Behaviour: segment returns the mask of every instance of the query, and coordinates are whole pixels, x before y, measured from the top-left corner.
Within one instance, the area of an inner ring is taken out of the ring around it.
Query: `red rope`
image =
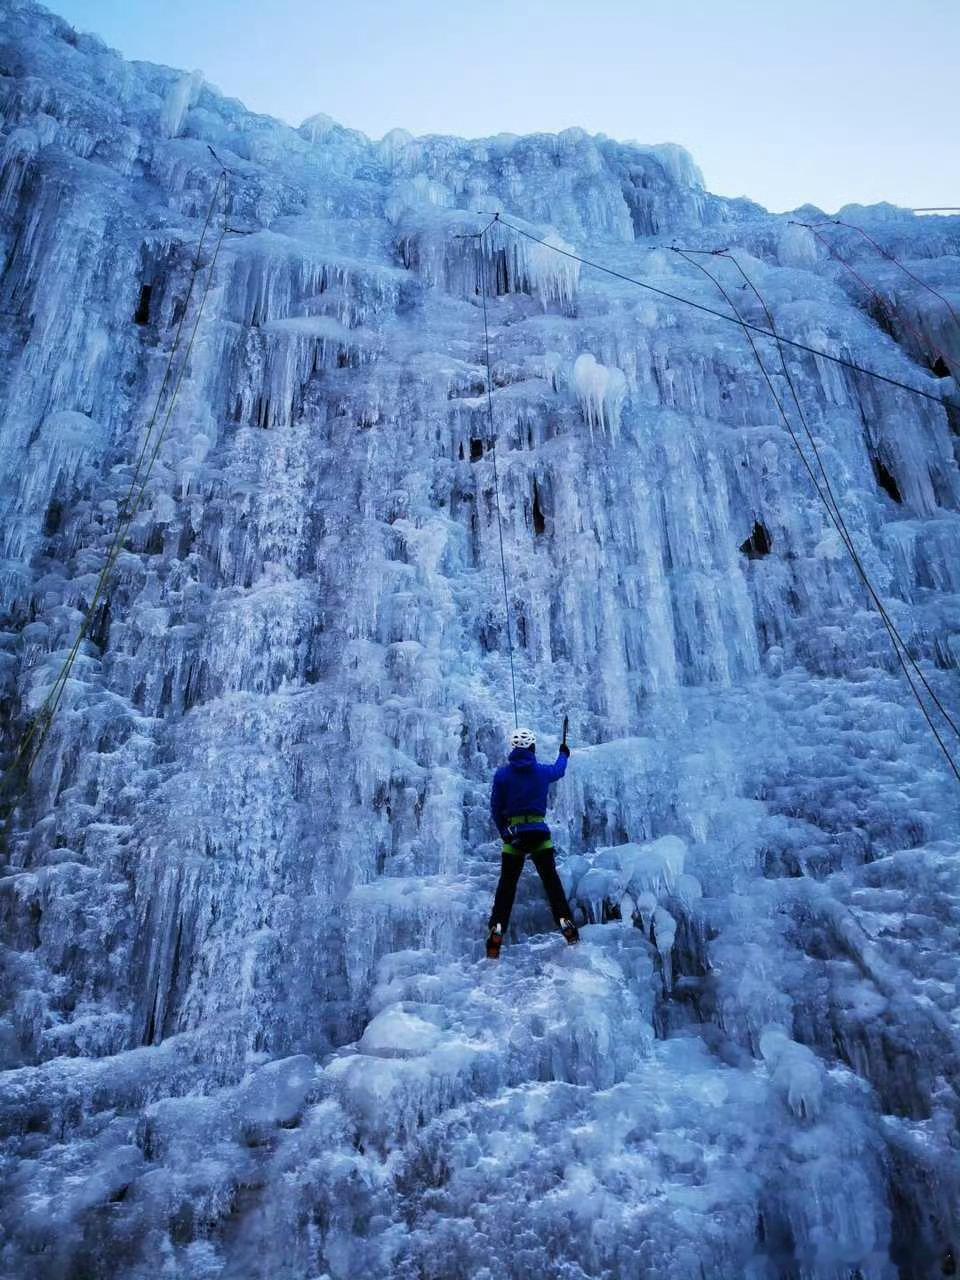
[[[795,221],[791,224],[805,227],[824,245],[828,253],[848,271],[871,295],[882,308],[888,309],[889,303],[834,247],[817,229],[818,226],[844,226],[859,232],[876,247],[879,252],[908,276],[944,303],[960,328],[960,321],[948,300],[907,268],[862,229],[839,219],[821,223],[812,224]],[[922,351],[928,344],[946,368],[950,368],[950,362],[941,348],[929,337],[924,337],[906,314],[901,314],[900,318],[913,336]]]
[[[947,298],[910,270],[894,255],[887,250],[881,245],[861,227],[838,219],[834,223],[856,231],[867,240],[885,257],[892,262],[909,277],[945,304],[956,324],[960,327],[960,318]]]

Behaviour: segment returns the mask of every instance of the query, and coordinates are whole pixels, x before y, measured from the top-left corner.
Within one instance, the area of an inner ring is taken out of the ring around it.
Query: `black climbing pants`
[[[532,860],[542,882],[555,921],[559,927],[561,918],[572,918],[572,914],[556,868],[554,850],[550,848],[526,855],[516,852],[501,854],[501,871],[489,923],[491,927],[498,922],[506,932],[514,902],[519,878],[527,856]]]

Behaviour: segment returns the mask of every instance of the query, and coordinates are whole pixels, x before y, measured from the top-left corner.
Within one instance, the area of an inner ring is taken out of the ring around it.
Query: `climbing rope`
[[[816,228],[821,225],[853,225],[844,223],[814,224],[791,220],[790,224],[803,227],[810,231],[826,249],[828,254],[851,274],[873,299],[882,316],[888,312],[889,304],[886,298],[849,262],[836,249]],[[924,337],[906,314],[901,314],[902,321],[914,339],[921,353],[928,342],[946,370],[949,367],[945,353],[931,340]],[[908,276],[922,284],[924,283],[905,268],[900,267]],[[929,289],[949,307],[949,303],[935,290]],[[891,255],[885,254],[892,261],[896,261]],[[875,245],[871,237],[866,236]]]
[[[956,779],[960,783],[960,767],[949,751],[911,675],[911,667],[948,724],[960,739],[960,731],[912,656],[873,585],[854,544],[831,486],[820,453],[808,424],[785,360],[783,345],[790,345],[942,404],[940,398],[845,360],[814,349],[780,335],[764,300],[737,260],[725,251],[685,251],[675,246],[674,251],[706,275],[718,289],[733,312],[732,316],[671,293],[560,248],[510,223],[497,213],[493,220],[557,253],[610,275],[738,325],[748,337],[755,357],[782,419],[815,489],[853,562],[884,624],[909,687],[939,747]],[[709,253],[715,256],[726,256],[734,263],[762,306],[769,328],[765,329],[746,320],[719,279],[690,255]],[[823,479],[822,487],[799,441],[757,347],[754,333],[771,338],[776,342],[783,372]],[[490,223],[478,237],[478,247],[489,228]],[[489,356],[488,352],[488,401],[490,394]],[[492,403],[490,409],[492,431]]]
[[[688,298],[676,294],[583,257],[540,238],[497,215],[495,221],[532,241],[552,250],[556,253],[611,276],[729,323],[737,325],[765,337],[776,339],[777,335],[746,320],[740,322],[734,317]],[[785,344],[858,373],[893,386],[919,397],[932,401],[943,408],[944,402],[941,396],[921,389],[855,363],[842,357],[820,350],[793,339],[781,336],[780,340]]]
[[[899,268],[899,270],[944,304],[956,324],[960,329],[960,318],[951,303],[946,297],[909,269],[893,254],[886,249],[864,229],[857,225],[838,219],[833,219],[814,224],[797,223],[809,227],[833,225],[842,227],[855,231],[877,249],[882,256]]]
[[[129,488],[120,508],[117,527],[92,596],[81,620],[77,635],[50,689],[22,739],[4,778],[5,789],[26,786],[34,764],[44,744],[84,640],[90,631],[97,608],[106,590],[129,530],[140,509],[153,468],[166,435],[199,327],[221,246],[227,230],[226,213],[229,202],[227,170],[213,151],[221,170],[210,201],[191,268],[187,293],[155,404],[148,422]],[[154,439],[164,395],[170,382],[185,325],[188,308],[200,270],[204,243],[222,190],[224,194],[224,220],[211,259],[195,319],[162,421]]]
[[[488,434],[492,458],[497,522],[507,641],[510,669],[515,729],[519,727],[518,703],[517,698],[514,655],[504,548],[497,459],[497,439],[494,426],[491,365],[487,308],[485,265],[483,255],[483,238],[498,219],[494,218],[476,237],[476,263],[481,295],[486,375]]]
[[[783,375],[790,390],[803,429],[817,462],[824,486],[836,515],[836,521],[856,567],[891,635],[899,643],[918,677],[934,703],[959,739],[960,729],[941,702],[914,658],[909,651],[872,584],[847,528],[839,503],[834,493],[815,437],[810,429],[794,383],[789,371],[778,334],[777,345]],[[730,260],[737,268],[742,278],[754,293],[763,309],[770,328],[775,331],[774,321],[765,300],[738,260],[727,250],[722,255]]]
[[[598,264],[548,242],[508,222],[498,212],[493,220],[564,256],[618,278],[738,325],[750,340],[752,350],[785,425],[820,498],[837,530],[882,619],[910,689],[956,779],[960,783],[960,768],[948,749],[913,681],[908,663],[912,666],[923,686],[953,731],[960,737],[960,730],[945,708],[907,648],[874,587],[852,540],[830,484],[817,446],[807,423],[794,385],[786,366],[783,345],[789,345],[822,357],[942,404],[940,398],[878,373],[784,337],[777,332],[770,312],[758,290],[737,261],[725,251],[692,251],[696,253],[729,256],[762,305],[769,329],[751,323],[744,318],[720,280],[681,249],[674,246],[674,251],[700,270],[715,284],[733,312],[731,316]],[[772,338],[776,342],[784,374],[824,480],[825,491],[821,487],[791,424],[756,345],[754,334]]]
[[[882,619],[910,689],[929,727],[958,782],[960,782],[960,768],[947,747],[911,676],[911,666],[941,714],[960,739],[960,730],[945,708],[909,651],[874,587],[854,544],[828,478],[820,453],[808,424],[786,364],[772,318],[764,300],[737,260],[726,251],[706,251],[714,256],[727,257],[737,268],[760,302],[778,345],[783,370],[807,437],[818,463],[824,484],[822,488],[794,430],[753,337],[744,321],[743,326],[756,360],[787,430],[819,497],[836,529]],[[673,250],[712,281],[740,321],[744,318],[720,279],[694,258],[705,251],[685,250],[674,246]]]

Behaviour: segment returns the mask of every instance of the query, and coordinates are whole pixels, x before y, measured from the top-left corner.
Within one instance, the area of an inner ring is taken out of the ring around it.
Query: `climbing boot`
[[[495,924],[491,929],[487,939],[486,948],[486,954],[489,959],[499,959],[503,936],[503,932],[501,924]]]
[[[563,935],[569,945],[574,945],[580,941],[580,937],[578,929],[572,921],[566,918],[562,918],[560,922],[560,928]]]

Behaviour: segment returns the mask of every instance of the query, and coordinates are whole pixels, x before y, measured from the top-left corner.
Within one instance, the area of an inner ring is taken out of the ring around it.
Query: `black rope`
[[[777,342],[784,371],[807,435],[818,461],[831,501],[827,499],[794,430],[764,363],[750,329],[757,329],[745,321],[732,298],[720,280],[689,252],[674,246],[673,250],[710,279],[725,299],[742,325],[772,397],[821,501],[827,511],[877,608],[890,637],[893,647],[912,693],[955,777],[960,783],[960,768],[949,751],[915,685],[904,655],[909,659],[931,697],[959,737],[960,731],[939,700],[910,654],[875,590],[856,550],[829,482],[819,452],[805,419],[796,391],[786,367],[772,319],[764,301],[736,259],[730,257],[760,301],[771,327],[772,335]],[[725,251],[712,256],[729,256]]]
[[[660,296],[693,308],[729,323],[741,325],[745,329],[769,338],[777,339],[777,335],[745,320],[741,322],[729,315],[688,298],[681,296],[587,259],[544,240],[498,216],[496,220],[513,231],[566,257],[611,276],[645,289]],[[944,407],[944,400],[939,396],[862,366],[838,356],[830,354],[793,339],[782,337],[781,341],[788,345],[856,372],[891,385]]]
[[[847,527],[838,501],[834,493],[815,438],[810,429],[792,378],[789,372],[778,335],[777,342],[783,374],[786,380],[806,436],[817,462],[826,490],[834,509],[841,534],[844,538],[851,556],[880,614],[888,624],[892,640],[894,635],[931,698],[959,739],[960,729],[940,700],[902,638],[870,580]],[[770,328],[775,331],[774,321],[765,301],[752,279],[748,276],[740,263],[728,250],[723,255],[735,265],[744,280],[754,293],[763,308]]]
[[[813,224],[791,220],[790,224],[806,228],[825,247],[827,254],[842,266],[867,292],[874,300],[881,317],[890,317],[891,304],[830,242],[816,227],[823,225],[851,225],[853,224],[831,223]],[[905,313],[900,313],[899,318],[913,337],[919,351],[923,354],[925,346],[929,345],[942,362],[949,367],[945,353],[930,338],[926,339]],[[887,253],[883,255],[900,266],[896,259]],[[900,267],[910,277],[918,281],[906,268]],[[932,289],[929,291],[946,302],[941,295]],[[872,238],[867,236],[872,243],[876,245]]]
[[[880,254],[899,268],[902,272],[945,305],[949,311],[955,323],[960,327],[960,318],[949,300],[936,289],[910,270],[892,253],[886,249],[863,228],[857,225],[838,219],[833,219],[821,224],[800,224],[798,225],[810,225],[812,230],[814,225],[832,225],[844,227],[855,231],[875,247]]]
[[[904,654],[909,661],[934,702],[959,738],[960,732],[910,653],[875,590],[857,552],[831,488],[818,450],[803,413],[795,388],[787,370],[782,347],[786,344],[944,405],[940,398],[886,376],[780,335],[776,330],[769,311],[758,291],[735,259],[730,257],[760,301],[770,327],[766,330],[745,320],[719,279],[679,248],[673,248],[691,264],[703,272],[717,287],[735,314],[730,316],[704,305],[671,293],[558,247],[510,223],[497,214],[494,219],[517,233],[562,255],[615,277],[739,326],[747,335],[759,366],[782,418],[815,488],[880,613],[911,691],[956,778],[960,783],[960,770],[943,741],[911,677]],[[783,370],[824,479],[833,507],[825,495],[794,431],[753,338],[754,333],[774,339],[777,344]],[[725,250],[711,251],[714,256],[728,256]]]
[[[507,641],[510,667],[515,729],[519,727],[519,721],[514,658],[501,512],[497,457],[497,440],[494,426],[491,366],[487,309],[485,266],[483,256],[483,237],[498,218],[494,218],[476,237],[476,253],[482,305],[487,398],[488,431],[493,467],[497,522]]]
[[[834,493],[815,438],[809,427],[792,378],[788,369],[778,335],[777,340],[783,374],[790,389],[801,423],[818,465],[826,490],[834,509],[841,534],[844,538],[851,556],[879,612],[887,624],[892,638],[896,637],[915,672],[935,704],[956,735],[960,739],[960,729],[940,700],[902,638],[870,580],[847,527],[838,501]],[[754,293],[763,308],[771,329],[776,330],[769,308],[752,279],[748,276],[740,263],[728,250],[721,255],[727,257],[737,268],[744,280]]]

